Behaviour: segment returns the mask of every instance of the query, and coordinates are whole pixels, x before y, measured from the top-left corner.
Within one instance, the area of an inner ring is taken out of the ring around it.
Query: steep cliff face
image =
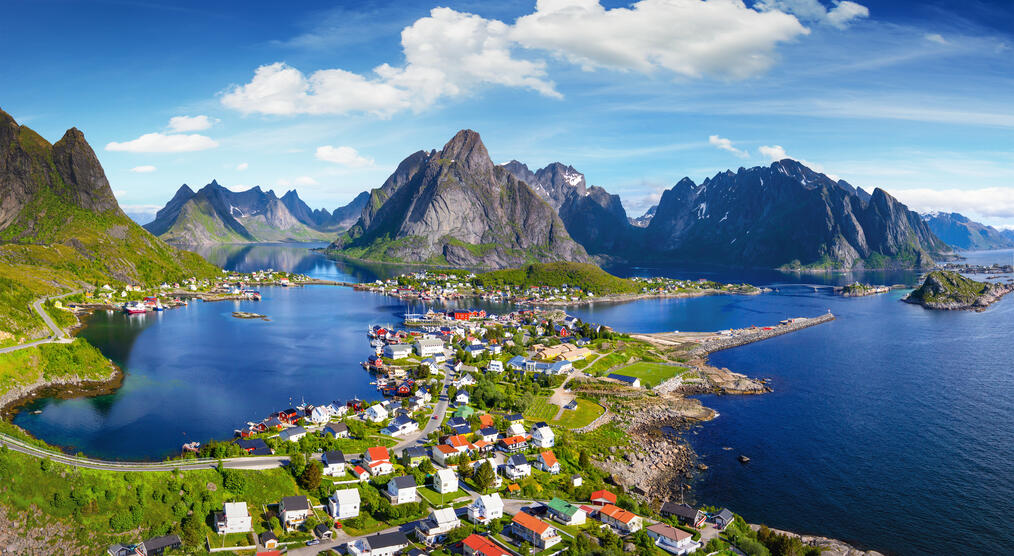
[[[517,178],[526,183],[537,193],[545,199],[555,210],[559,211],[565,202],[573,195],[582,196],[586,194],[586,183],[585,176],[572,167],[558,162],[554,162],[534,172],[529,169],[527,165],[516,160],[512,160],[503,167]]]
[[[8,287],[23,286],[36,292],[59,283],[109,281],[143,283],[213,272],[213,268],[193,254],[180,252],[171,248],[140,228],[121,211],[99,161],[80,130],[72,128],[55,144],[51,144],[29,128],[18,124],[10,115],[0,110],[0,262],[0,279],[9,279]],[[31,284],[23,283],[26,276],[32,277]]]
[[[922,218],[933,233],[943,241],[954,248],[969,250],[998,249],[1014,247],[1014,236],[1009,230],[1004,231],[973,221],[961,214],[957,213],[933,212],[935,213],[924,214]]]
[[[165,207],[158,212],[154,221],[145,225],[146,229],[168,242],[178,245],[202,245],[218,243],[276,242],[281,241],[319,241],[329,239],[338,228],[334,226],[332,215],[325,210],[315,213],[300,199],[295,191],[289,191],[279,200],[272,191],[265,192],[259,186],[240,192],[234,192],[213,181],[195,193],[184,184]]]
[[[439,151],[419,151],[407,157],[380,188],[373,190],[358,222],[331,246],[347,255],[367,259],[502,268],[535,261],[588,261],[586,251],[571,239],[552,207],[526,184],[503,167],[494,165],[478,133],[463,129]]]
[[[950,249],[933,234],[919,216],[882,190],[877,189],[868,198],[847,183],[833,180],[787,158],[770,166],[722,172],[698,185],[686,177],[664,194],[647,229],[647,250],[675,261],[764,266],[809,266],[843,268],[918,267],[932,264],[932,256],[949,255]]]

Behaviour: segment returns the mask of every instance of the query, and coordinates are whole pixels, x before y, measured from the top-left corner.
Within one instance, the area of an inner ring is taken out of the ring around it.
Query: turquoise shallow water
[[[654,300],[573,309],[579,316],[629,331],[704,330],[773,323],[790,316],[815,316],[830,309],[839,317],[835,322],[713,355],[712,363],[755,376],[772,378],[774,393],[752,397],[705,397],[704,403],[720,411],[720,418],[695,428],[688,438],[710,468],[697,479],[695,493],[701,502],[728,506],[751,520],[790,530],[833,536],[893,554],[1010,553],[1014,536],[1005,522],[1014,512],[1014,365],[1010,365],[1014,300],[1006,299],[984,313],[933,312],[899,302],[902,292],[857,299],[834,298],[827,289],[808,286],[848,282],[854,276],[712,271],[709,277],[768,285],[778,291],[760,296],[725,296],[678,300]],[[126,369],[125,386],[112,395],[68,400],[39,399],[14,421],[42,439],[96,456],[115,458],[157,458],[177,450],[182,441],[230,437],[234,428],[300,400],[315,402],[376,395],[358,364],[368,349],[364,331],[369,323],[396,323],[407,308],[395,299],[334,287],[264,288],[262,302],[196,303],[182,309],[134,317],[113,313],[96,315],[81,333]],[[214,261],[237,269],[285,268],[336,279],[372,279],[385,269],[356,269],[333,263],[298,246],[256,247],[208,253]],[[703,271],[618,268],[617,273],[699,276]],[[268,314],[270,322],[232,319],[234,309]],[[869,277],[873,282],[914,282],[915,275],[900,273]],[[969,255],[973,261],[1010,261],[1010,251]],[[751,456],[748,466],[735,461],[738,454]]]

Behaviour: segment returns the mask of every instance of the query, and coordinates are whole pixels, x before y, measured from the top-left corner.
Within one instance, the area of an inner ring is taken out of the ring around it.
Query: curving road
[[[0,349],[0,354],[12,352],[47,343],[69,343],[74,340],[66,334],[67,333],[56,324],[42,306],[46,301],[58,299],[83,292],[83,289],[70,292],[54,296],[44,297],[34,301],[31,305],[32,309],[38,313],[52,333],[49,337],[31,342],[10,347]]]

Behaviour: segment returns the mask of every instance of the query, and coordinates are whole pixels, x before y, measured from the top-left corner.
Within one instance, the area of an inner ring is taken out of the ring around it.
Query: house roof
[[[508,465],[514,466],[525,465],[529,463],[525,455],[521,454],[513,454],[508,460]]]
[[[309,500],[304,496],[289,496],[282,499],[281,503],[286,510],[310,510]]]
[[[429,457],[429,451],[425,447],[417,446],[409,447],[403,450],[403,455],[411,459],[422,457]]]
[[[553,511],[566,516],[571,517],[579,511],[579,507],[557,497],[555,497],[546,505]]]
[[[490,426],[481,429],[478,431],[480,435],[485,436],[494,435],[498,435],[499,431],[494,426]]]
[[[504,443],[505,445],[510,446],[521,442],[525,442],[526,438],[519,435],[509,437],[500,439],[500,442]]]
[[[332,431],[338,433],[343,433],[348,431],[348,426],[344,423],[334,423],[326,426],[324,430],[327,431]]]
[[[730,522],[735,518],[732,512],[726,508],[724,508],[715,516],[721,518],[727,522]]]
[[[301,426],[296,426],[291,428],[283,430],[278,435],[285,438],[301,434],[306,434],[307,432],[305,428]]]
[[[372,461],[389,460],[390,458],[388,450],[386,447],[372,447],[367,450],[367,459]]]
[[[511,554],[485,537],[475,534],[471,534],[462,541],[464,546],[470,547],[474,554],[481,554],[484,556],[509,556]]]
[[[482,427],[495,427],[495,422],[493,416],[487,413],[488,414],[483,414],[479,416],[480,423]]]
[[[547,531],[550,527],[547,523],[539,519],[524,512],[518,512],[512,520],[512,522],[539,535],[541,535]]]
[[[169,535],[156,537],[146,540],[142,543],[145,549],[149,552],[175,546],[181,544],[181,540],[179,536],[175,534],[171,534]]]
[[[340,504],[355,504],[360,502],[360,493],[358,489],[350,488],[351,489],[336,490],[332,495],[333,499]]]
[[[482,495],[476,500],[481,502],[486,508],[497,507],[503,508],[503,503],[502,499],[498,493],[493,493],[488,495]]]
[[[276,535],[271,531],[265,531],[258,536],[259,541],[263,544],[266,544],[267,541],[274,540],[278,539]]]
[[[664,514],[665,513],[689,519],[696,519],[700,512],[696,509],[686,504],[679,504],[672,502],[667,502],[662,505],[661,510]]]
[[[449,481],[456,480],[456,476],[455,472],[451,469],[439,469],[436,474],[438,478],[442,481]]]
[[[656,523],[647,528],[647,532],[652,532],[660,536],[671,539],[674,541],[681,541],[691,537],[692,535],[687,532],[664,523]]]
[[[389,533],[380,533],[363,539],[369,546],[371,550],[377,550],[410,544],[406,534],[397,531]]]
[[[328,464],[345,463],[344,454],[340,451],[327,451],[323,456],[323,458]]]
[[[508,486],[508,491],[511,492],[516,492],[521,490],[521,488],[518,484],[514,483],[513,483],[509,485]]]
[[[449,508],[435,509],[432,512],[433,520],[438,524],[445,524],[455,522],[459,520],[453,507],[447,507]]]
[[[466,438],[462,435],[455,435],[447,438],[446,443],[457,448],[466,447],[470,444]]]
[[[368,473],[367,472],[364,468],[358,465],[353,470],[356,475],[360,475]]]
[[[397,489],[410,488],[415,488],[417,484],[413,476],[402,476],[391,479]]]
[[[512,414],[507,416],[507,420],[510,421],[523,421],[523,415],[519,413],[515,413],[517,414]]]
[[[224,504],[224,514],[228,517],[245,517],[249,515],[246,503],[244,502],[232,502]]]
[[[540,453],[540,457],[545,465],[551,467],[557,464],[557,460],[555,454],[551,451],[545,451]]]
[[[600,499],[605,500],[610,503],[614,503],[618,500],[615,494],[609,491],[605,490],[599,490],[591,493],[590,500],[594,501]]]
[[[457,450],[452,446],[445,444],[435,446],[437,450],[444,454],[449,455],[458,454]]]
[[[632,384],[640,379],[639,378],[615,373],[610,373],[607,378],[613,379]]]
[[[628,524],[638,516],[630,512],[612,504],[607,504],[599,510],[600,514],[605,515],[625,524]]]

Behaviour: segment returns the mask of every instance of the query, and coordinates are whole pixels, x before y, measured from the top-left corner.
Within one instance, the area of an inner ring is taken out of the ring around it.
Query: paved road
[[[47,343],[68,343],[72,341],[65,331],[59,327],[42,307],[42,304],[49,300],[53,300],[58,299],[79,293],[84,290],[78,290],[59,295],[41,298],[35,301],[31,305],[32,309],[37,312],[53,333],[50,337],[19,345],[0,349],[0,354],[12,352]]]
[[[433,411],[422,429],[408,435],[392,448],[393,451],[399,452],[406,448],[411,446],[424,444],[428,439],[429,434],[438,429],[443,422],[444,416],[449,404],[447,397],[447,388],[450,382],[450,370],[445,366],[444,371],[444,379],[442,383],[440,392],[437,395],[437,402]],[[437,419],[432,419],[435,414]]]

